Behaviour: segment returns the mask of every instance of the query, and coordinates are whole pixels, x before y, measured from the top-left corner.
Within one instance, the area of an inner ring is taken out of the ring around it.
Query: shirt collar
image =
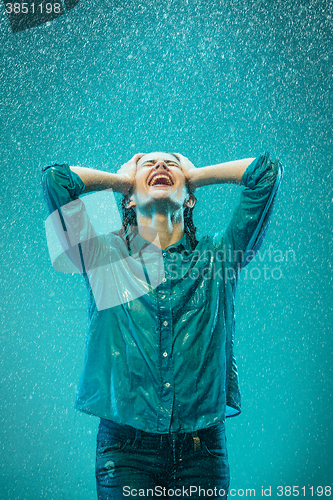
[[[131,253],[137,254],[145,248],[150,249],[147,247],[150,247],[152,251],[158,250],[163,251],[153,243],[145,239],[139,235],[137,231],[134,232],[130,242]],[[184,233],[183,237],[175,243],[174,243],[163,250],[164,252],[168,252],[170,253],[175,252],[179,252],[179,254],[182,250],[186,250],[191,253],[191,245],[187,234]]]

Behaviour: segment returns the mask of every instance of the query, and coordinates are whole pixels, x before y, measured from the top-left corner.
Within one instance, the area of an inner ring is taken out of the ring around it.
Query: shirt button
[[[163,278],[162,281],[164,283],[167,281],[166,278]]]
[[[168,324],[167,320],[166,322],[165,320],[163,323],[164,326],[167,326]]]
[[[163,252],[163,256],[165,257],[166,256],[166,252]]]
[[[165,387],[169,388],[170,387],[170,383],[166,382],[168,383],[165,383]]]
[[[163,352],[163,357],[167,357],[168,355],[168,353],[167,352]]]

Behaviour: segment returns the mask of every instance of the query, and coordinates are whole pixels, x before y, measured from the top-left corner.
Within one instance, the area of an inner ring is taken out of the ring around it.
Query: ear
[[[196,199],[194,195],[192,194],[190,194],[188,198],[184,201],[184,206],[188,208],[193,208],[196,202]]]
[[[125,205],[127,209],[132,208],[134,208],[136,206],[136,202],[134,201],[132,197],[128,198],[127,198],[125,202]]]

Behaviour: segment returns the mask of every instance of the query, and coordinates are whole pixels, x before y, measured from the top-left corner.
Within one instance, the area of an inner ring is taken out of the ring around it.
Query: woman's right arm
[[[47,233],[51,243],[49,247],[52,264],[55,269],[62,272],[76,272],[75,268],[83,273],[101,264],[104,255],[108,253],[108,248],[104,244],[104,235],[97,235],[88,215],[84,204],[79,196],[87,192],[110,189],[127,194],[133,186],[136,172],[136,163],[142,155],[138,154],[120,168],[116,174],[80,167],[70,167],[65,163],[54,163],[43,167],[41,183],[43,188],[44,197],[50,213],[50,217],[46,222],[48,229]]]
[[[144,155],[140,153],[135,155],[116,172],[118,173],[113,173],[81,167],[70,167],[70,169],[78,175],[85,185],[85,192],[99,191],[112,188],[116,192],[127,194],[133,186],[136,172],[137,161]]]

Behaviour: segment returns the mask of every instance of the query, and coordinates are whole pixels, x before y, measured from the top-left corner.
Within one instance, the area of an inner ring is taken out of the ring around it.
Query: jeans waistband
[[[110,432],[111,431],[116,432],[118,435],[121,434],[125,435],[129,438],[133,437],[134,438],[139,434],[149,437],[153,438],[155,437],[159,439],[164,436],[173,437],[200,436],[199,437],[209,434],[223,431],[225,428],[225,423],[224,421],[215,425],[201,429],[189,432],[171,433],[153,433],[147,432],[125,424],[120,424],[113,421],[107,419],[101,418],[99,430],[102,431],[103,428]]]

